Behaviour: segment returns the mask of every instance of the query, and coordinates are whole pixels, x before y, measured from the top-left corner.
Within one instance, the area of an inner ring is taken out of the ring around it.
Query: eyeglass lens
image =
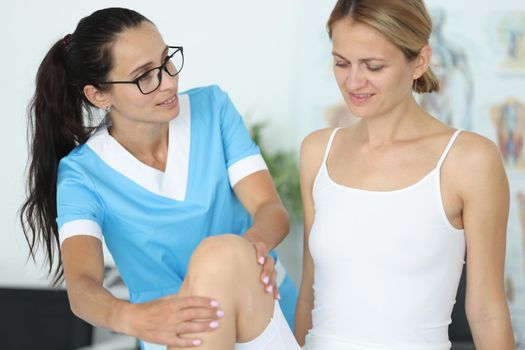
[[[171,76],[175,76],[179,73],[182,68],[183,64],[183,55],[181,49],[176,49],[176,51],[170,53],[163,65],[146,72],[138,78],[138,84],[141,91],[145,94],[150,93],[157,89],[160,86],[162,77],[162,68],[166,72]]]

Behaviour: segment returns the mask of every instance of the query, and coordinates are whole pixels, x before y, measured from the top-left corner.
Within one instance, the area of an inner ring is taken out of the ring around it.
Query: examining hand
[[[280,299],[277,283],[276,285],[276,271],[274,268],[275,262],[273,258],[268,253],[268,249],[265,243],[261,241],[258,242],[252,242],[255,248],[256,252],[256,257],[258,262],[262,267],[261,280],[264,285],[265,291],[267,293],[273,293],[274,299]]]
[[[215,330],[219,325],[219,319],[225,314],[220,310],[218,301],[209,298],[193,296],[189,297],[179,297],[175,295],[171,295],[155,300],[140,304],[131,304],[128,309],[129,313],[128,317],[131,330],[130,334],[148,342],[182,348],[199,346],[202,342],[199,338],[188,336],[189,333],[195,333]]]

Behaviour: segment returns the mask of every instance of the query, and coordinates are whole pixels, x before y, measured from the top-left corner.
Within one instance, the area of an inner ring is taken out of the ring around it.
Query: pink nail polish
[[[223,317],[224,315],[224,311],[220,310],[218,310],[216,314],[217,314],[218,317]]]
[[[264,264],[265,260],[265,258],[263,257],[259,257],[258,261],[260,265]]]
[[[192,341],[192,343],[194,346],[198,346],[202,344],[202,341],[198,339],[196,339]]]
[[[212,301],[211,302],[211,306],[214,307],[219,307],[219,302],[214,300]]]
[[[273,290],[273,286],[269,285],[271,286],[267,286],[265,290],[266,290],[267,293],[271,293]]]
[[[211,321],[209,325],[211,329],[212,327],[213,329],[218,328],[219,325],[218,321],[212,321],[212,323]]]
[[[263,283],[266,284],[268,284],[270,279],[268,278],[270,277],[266,276],[263,278]]]

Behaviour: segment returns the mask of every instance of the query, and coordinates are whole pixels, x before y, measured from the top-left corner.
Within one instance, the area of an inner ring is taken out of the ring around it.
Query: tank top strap
[[[449,152],[457,137],[462,130],[460,129],[459,129],[455,131],[447,145],[438,162],[436,168],[439,169],[440,169],[441,166]]]
[[[326,164],[330,149],[335,135],[340,128],[341,130],[341,127],[336,127],[332,132],[327,143],[323,160],[321,164]]]

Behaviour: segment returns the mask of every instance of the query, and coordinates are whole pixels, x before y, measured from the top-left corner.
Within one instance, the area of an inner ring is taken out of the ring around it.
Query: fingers
[[[177,317],[183,322],[199,320],[215,320],[224,316],[224,312],[222,310],[215,308],[209,309],[211,308],[186,308],[179,311]]]
[[[179,301],[180,308],[202,307],[203,308],[215,308],[219,307],[219,302],[213,299],[209,298],[196,296],[180,297],[171,296],[172,299],[173,298],[177,298]]]
[[[196,337],[198,333],[213,331],[218,328],[220,319],[224,316],[224,312],[219,308],[219,303],[215,300],[210,298],[195,296],[180,297],[176,295],[172,295],[141,304],[134,304],[137,316],[133,318],[138,321],[136,336],[151,343],[166,344],[173,347],[184,348],[198,346],[202,344],[202,340]]]
[[[265,286],[265,292],[268,293],[272,293],[276,288],[275,282],[276,278],[276,272],[274,269],[274,260],[271,256],[267,256],[267,258],[262,270],[261,275],[261,280]]]
[[[184,322],[178,325],[176,332],[177,335],[189,335],[193,333],[199,333],[213,331],[219,328],[219,322],[216,320],[208,320],[204,321]]]
[[[264,242],[257,242],[253,244],[256,250],[257,259],[259,264],[262,265],[261,281],[264,285],[264,289],[266,293],[273,293],[274,299],[280,299],[278,288],[276,281],[276,272],[274,268],[275,262],[273,258],[268,255],[268,250]]]
[[[167,350],[172,350],[175,348],[189,348],[198,346],[202,344],[202,340],[198,338],[187,338],[175,337],[168,345],[167,343],[168,347]]]
[[[256,250],[256,254],[257,260],[260,265],[264,265],[267,259],[266,260],[266,256],[268,252],[268,250],[265,243],[263,242],[255,242],[257,243],[253,243]]]
[[[198,346],[202,344],[202,340],[193,336],[197,333],[208,332],[213,331],[219,328],[219,319],[224,316],[224,312],[217,308],[193,308],[188,308],[182,309],[178,312],[177,317],[179,320],[173,331],[174,337],[170,340],[169,345],[171,346],[183,348]]]
[[[275,300],[280,299],[279,294],[277,282],[277,271],[273,268],[270,276],[271,276],[267,285],[264,290],[268,293],[273,293],[273,296]]]
[[[273,285],[273,296],[275,300],[280,300],[279,289],[278,290],[277,279],[277,270],[274,269],[272,275],[271,282]]]
[[[280,297],[277,282],[277,271],[274,267],[274,261],[272,257],[268,255],[268,267],[266,264],[263,268],[263,272],[261,274],[261,279],[265,286],[265,293],[273,293],[274,300],[280,300]]]

